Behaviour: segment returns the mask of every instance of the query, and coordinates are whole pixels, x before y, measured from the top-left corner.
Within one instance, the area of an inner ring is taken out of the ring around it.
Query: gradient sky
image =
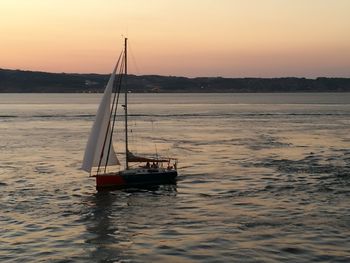
[[[321,76],[350,77],[350,0],[147,0],[0,0],[0,68],[35,70],[55,72],[86,72],[109,73],[122,47],[122,35],[128,35],[130,42],[129,65],[132,74],[152,74],[186,76],[265,77],[281,77],[285,76],[314,77]]]

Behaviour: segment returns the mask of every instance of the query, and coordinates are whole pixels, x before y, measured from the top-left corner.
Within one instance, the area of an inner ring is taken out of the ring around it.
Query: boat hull
[[[103,174],[96,175],[96,190],[111,189],[115,189],[130,188],[148,186],[166,184],[172,184],[176,183],[177,174],[177,170],[169,170],[171,171],[166,170],[162,171],[152,170],[148,170],[144,172],[124,172],[126,173],[121,172],[117,173]]]

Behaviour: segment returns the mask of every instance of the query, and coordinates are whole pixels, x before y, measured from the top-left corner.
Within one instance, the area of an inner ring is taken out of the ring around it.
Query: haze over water
[[[179,179],[176,186],[164,186],[151,190],[96,192],[94,179],[79,169],[85,146],[100,97],[95,94],[2,94],[0,98],[0,257],[2,262],[22,261],[27,262],[154,262],[276,262],[283,261],[306,262],[349,262],[350,230],[349,212],[350,190],[350,93],[324,94],[130,94],[131,149],[136,152],[161,153],[179,158]],[[121,153],[123,145],[115,142],[116,150]],[[117,139],[122,128],[119,124],[116,134]]]

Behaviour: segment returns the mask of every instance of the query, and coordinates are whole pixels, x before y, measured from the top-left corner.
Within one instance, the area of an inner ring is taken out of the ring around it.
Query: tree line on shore
[[[143,93],[151,93],[194,92],[209,93],[260,92],[350,92],[350,78],[333,78],[321,77],[314,79],[290,77],[278,78],[235,78],[213,77],[200,77],[192,78],[172,76],[146,75],[139,76],[133,75],[128,75],[128,89],[130,92]],[[103,91],[110,75],[104,74],[88,74],[66,73],[52,73],[31,71],[0,69],[0,92],[5,93],[92,93],[104,92]]]

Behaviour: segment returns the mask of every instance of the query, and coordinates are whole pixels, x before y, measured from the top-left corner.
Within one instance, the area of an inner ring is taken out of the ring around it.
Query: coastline
[[[313,79],[292,77],[270,78],[251,78],[253,77],[241,78],[207,77],[197,77],[193,78],[173,76],[145,75],[128,75],[128,88],[130,92],[137,93],[298,93],[303,92],[307,93],[320,92],[350,92],[350,78],[320,77]],[[0,69],[0,93],[102,93],[110,75],[100,74],[53,73],[31,71]]]

